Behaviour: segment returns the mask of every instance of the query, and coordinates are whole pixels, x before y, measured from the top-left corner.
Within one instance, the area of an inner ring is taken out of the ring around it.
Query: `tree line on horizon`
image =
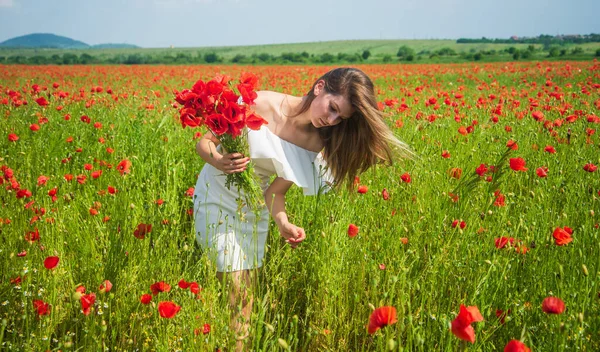
[[[465,44],[485,43],[496,44],[542,44],[547,48],[552,45],[576,44],[593,43],[600,42],[600,34],[592,33],[588,35],[581,35],[577,34],[571,35],[558,35],[554,36],[550,35],[540,35],[536,37],[518,37],[514,36],[508,39],[496,38],[489,38],[483,37],[479,39],[465,38],[460,38],[455,42]]]
[[[0,64],[51,65],[82,65],[99,64],[116,65],[175,64],[245,64],[249,65],[272,64],[337,64],[415,62],[457,62],[480,61],[521,60],[537,60],[558,58],[571,59],[588,59],[593,56],[600,57],[600,49],[595,50],[595,55],[589,55],[580,47],[567,48],[555,45],[539,48],[531,44],[525,49],[519,49],[515,47],[510,47],[499,50],[494,49],[477,51],[473,49],[467,52],[458,52],[452,48],[446,47],[436,50],[418,50],[406,45],[401,46],[394,57],[390,55],[383,55],[373,56],[369,50],[351,54],[345,53],[334,53],[311,54],[305,51],[299,53],[291,52],[286,52],[279,55],[264,53],[250,55],[238,54],[230,58],[223,57],[215,52],[190,54],[185,52],[144,54],[140,53],[95,56],[88,53],[77,55],[73,53],[46,55],[38,55],[27,57],[23,55],[0,56]]]

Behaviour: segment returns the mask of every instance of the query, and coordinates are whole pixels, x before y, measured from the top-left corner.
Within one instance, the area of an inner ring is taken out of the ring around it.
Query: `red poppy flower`
[[[405,173],[400,176],[400,177],[403,182],[407,183],[411,183],[411,178],[409,173]]]
[[[41,316],[50,314],[50,305],[42,300],[33,300],[33,305],[36,310],[38,317]]]
[[[191,284],[190,282],[189,288],[191,293],[196,294],[200,293],[202,289],[197,282],[192,282]]]
[[[539,176],[537,177],[543,178],[547,177],[548,168],[545,166],[544,166],[536,169],[536,174]]]
[[[483,176],[488,170],[488,169],[487,165],[483,164],[481,164],[476,168],[476,172],[479,176]]]
[[[189,287],[191,283],[186,282],[184,279],[182,279],[178,282],[178,285],[181,289],[185,289],[189,288]]]
[[[112,284],[109,280],[105,280],[99,287],[99,292],[104,293],[110,292],[112,288]]]
[[[470,325],[475,322],[484,321],[483,317],[476,306],[472,306],[466,307],[461,304],[459,314],[456,319],[452,321],[451,328],[452,333],[458,338],[473,343],[475,342],[475,333],[473,327]]]
[[[37,241],[39,241],[40,237],[39,231],[36,227],[33,231],[28,232],[25,236],[25,240],[29,242],[29,243],[33,243]]]
[[[505,319],[511,311],[510,312],[510,308],[508,311],[504,311],[500,309],[497,309],[495,313],[496,316],[499,320],[501,324],[503,324],[505,323]]]
[[[58,265],[59,261],[59,257],[57,256],[49,256],[44,260],[44,264],[45,268],[50,270],[55,268]]]
[[[359,232],[359,227],[354,224],[350,223],[347,232],[349,237],[355,237]]]
[[[8,140],[12,142],[15,142],[19,140],[19,137],[15,134],[14,133],[10,133],[8,136]]]
[[[161,292],[168,292],[171,290],[171,286],[163,281],[162,281],[154,283],[150,286],[150,290],[151,290],[153,295],[156,295]]]
[[[507,237],[501,236],[503,237],[497,238],[494,240],[495,246],[497,249],[501,249],[505,247],[510,243],[510,245],[513,245],[515,241],[515,239],[511,237]]]
[[[525,160],[519,157],[517,158],[510,158],[509,162],[510,166],[511,169],[515,171],[523,171],[523,172],[528,170],[525,166],[527,165],[526,164]]]
[[[203,326],[202,333],[205,335],[209,334],[211,329],[211,328],[210,324],[206,323]]]
[[[518,146],[516,142],[512,140],[509,140],[506,145],[507,147],[508,148],[514,150],[518,150]]]
[[[533,113],[532,111],[532,116],[536,121],[540,121],[544,119],[544,114],[540,111],[534,111]]]
[[[461,168],[458,168],[454,167],[456,168],[451,168],[448,173],[450,177],[457,179],[460,179],[462,175],[462,171],[463,172]]]
[[[158,306],[158,310],[161,317],[170,319],[171,318],[175,317],[176,314],[180,311],[181,307],[174,303],[169,301],[162,301],[164,302],[159,302]]]
[[[28,198],[32,196],[32,192],[26,189],[21,189],[17,191],[16,197],[19,199],[24,198]]]
[[[542,304],[542,309],[545,313],[550,314],[561,314],[563,313],[565,309],[565,305],[563,301],[559,298],[557,297],[548,297],[546,298],[545,298]]]
[[[546,146],[544,150],[549,153],[553,154],[557,152],[556,151],[554,147],[549,145],[547,146]]]
[[[530,350],[525,344],[518,340],[512,340],[507,343],[507,344],[504,349],[504,352],[530,352]]]
[[[99,178],[102,174],[102,170],[95,170],[97,171],[92,171],[91,175],[93,179],[95,179]]]
[[[459,196],[458,194],[455,194],[451,192],[449,192],[448,195],[450,199],[453,203],[457,203],[458,202],[460,197]]]
[[[134,231],[134,236],[139,239],[144,239],[146,234],[150,233],[152,229],[152,225],[150,224],[146,224],[140,223]]]
[[[93,306],[95,302],[96,297],[94,293],[89,293],[91,294],[86,294],[81,296],[80,300],[84,316],[85,315],[89,315]]]
[[[501,207],[506,206],[505,201],[505,196],[498,191],[495,194],[496,198],[493,205],[499,207]]]
[[[85,184],[87,177],[88,176],[83,175],[79,175],[76,177],[76,181],[80,184]]]
[[[32,132],[36,132],[39,131],[40,127],[39,125],[34,123],[35,124],[31,124],[29,127]]]
[[[190,187],[186,192],[186,196],[191,197],[193,196],[195,188],[194,190],[194,187]]]
[[[114,187],[109,185],[107,189],[108,193],[113,195],[117,193],[117,189]]]
[[[363,194],[367,193],[368,189],[368,187],[364,185],[360,185],[358,188],[358,193]]]
[[[148,294],[143,294],[140,298],[140,302],[145,305],[149,304],[152,300],[152,295]]]
[[[389,306],[384,306],[374,310],[371,314],[369,319],[368,330],[368,334],[373,334],[379,329],[397,322],[396,313],[395,307]]]
[[[570,228],[566,227],[562,228],[558,227],[553,231],[553,236],[555,240],[556,245],[563,246],[573,241],[572,236],[571,238],[572,231]]]
[[[590,172],[594,172],[596,171],[598,167],[595,165],[591,163],[589,163],[585,165],[584,164],[583,168],[585,171]]]
[[[382,191],[382,198],[385,200],[389,200],[390,196],[389,193],[385,187]]]
[[[254,114],[249,114],[246,118],[245,122],[248,127],[249,128],[253,130],[259,130],[262,125],[268,124],[268,122],[258,115]]]
[[[41,97],[35,100],[36,102],[39,106],[44,106],[42,107],[49,105],[49,103],[45,97]]]
[[[49,179],[49,178],[43,175],[40,175],[37,180],[37,184],[38,186],[42,186],[46,184]]]
[[[450,153],[446,150],[444,150],[441,155],[444,158],[449,158],[451,157]]]
[[[132,164],[129,160],[125,159],[120,162],[119,163],[116,168],[120,173],[122,175],[123,175],[130,172],[130,168]]]
[[[227,132],[229,128],[229,124],[226,118],[222,114],[218,114],[214,113],[206,117],[206,124],[210,129],[213,132],[218,136],[219,136]]]

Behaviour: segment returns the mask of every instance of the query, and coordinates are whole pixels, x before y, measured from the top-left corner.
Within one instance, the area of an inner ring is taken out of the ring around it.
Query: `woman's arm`
[[[226,153],[222,154],[218,152],[216,147],[221,143],[219,141],[209,130],[200,140],[196,145],[196,151],[206,162],[224,173],[229,174],[244,171],[250,159],[239,153]]]
[[[285,195],[293,183],[282,178],[277,177],[270,185],[265,192],[265,201],[270,213],[279,229],[282,237],[294,248],[307,237],[306,236],[303,228],[294,225],[289,222],[285,208]]]

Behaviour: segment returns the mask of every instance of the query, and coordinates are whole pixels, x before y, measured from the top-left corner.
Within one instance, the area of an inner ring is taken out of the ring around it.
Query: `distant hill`
[[[83,42],[66,37],[47,33],[36,33],[13,38],[0,43],[0,47],[9,48],[44,48],[67,49],[95,49],[118,48],[138,48],[138,46],[127,44],[100,44],[92,46]]]
[[[52,34],[42,33],[36,33],[10,39],[0,43],[0,47],[27,48],[51,48],[74,49],[82,49],[91,47],[88,44],[65,37]]]

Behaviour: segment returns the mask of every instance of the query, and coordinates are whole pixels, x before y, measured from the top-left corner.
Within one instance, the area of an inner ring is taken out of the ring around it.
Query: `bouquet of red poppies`
[[[176,101],[183,106],[179,111],[182,126],[197,127],[206,126],[219,140],[225,152],[238,152],[248,157],[249,150],[246,136],[248,129],[257,130],[267,122],[250,108],[257,96],[255,89],[258,83],[257,77],[250,73],[243,73],[236,85],[229,76],[219,75],[207,82],[199,80],[191,88],[176,93]],[[264,205],[264,200],[260,186],[254,174],[251,161],[244,172],[227,175],[225,184],[230,190],[232,185],[236,186],[238,190],[243,192],[246,205],[253,210],[257,210]]]

